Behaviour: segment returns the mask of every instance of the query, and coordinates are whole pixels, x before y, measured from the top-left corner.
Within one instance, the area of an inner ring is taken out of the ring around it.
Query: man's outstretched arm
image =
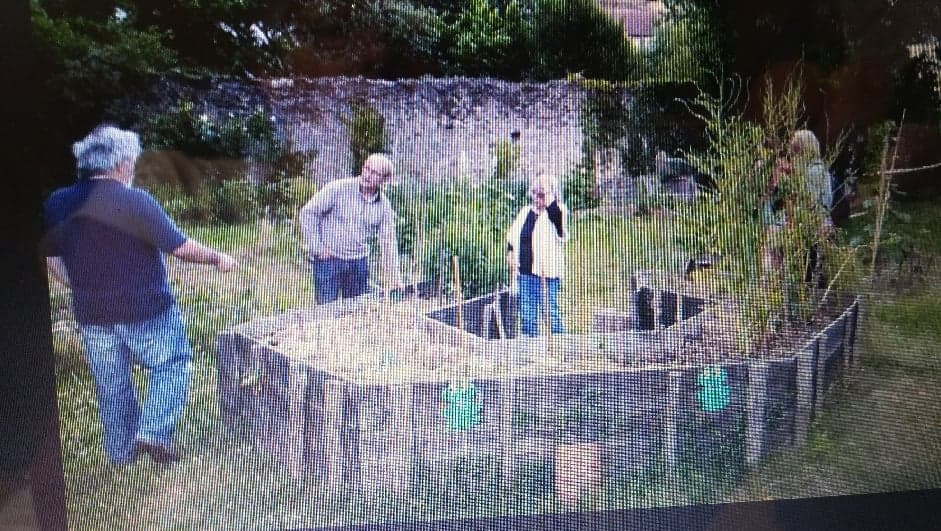
[[[179,246],[173,250],[172,255],[179,259],[189,262],[214,265],[221,272],[226,272],[234,270],[238,267],[237,261],[229,255],[212,249],[192,239],[187,239]]]

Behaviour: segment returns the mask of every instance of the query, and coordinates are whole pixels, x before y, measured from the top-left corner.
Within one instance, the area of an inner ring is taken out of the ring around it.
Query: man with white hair
[[[176,302],[168,284],[163,254],[170,254],[184,261],[214,265],[222,273],[238,267],[232,256],[211,249],[185,236],[150,194],[132,187],[135,164],[141,150],[138,134],[111,126],[99,126],[82,140],[72,145],[80,178],[72,185],[53,192],[45,203],[46,233],[42,246],[52,276],[71,288],[72,308],[81,331],[86,359],[95,380],[106,453],[115,464],[128,464],[144,451],[155,461],[166,464],[181,459],[172,443],[173,433],[186,404],[190,375],[191,351]],[[130,373],[134,361],[149,370],[148,393],[141,406]]]
[[[391,161],[383,154],[372,154],[365,160],[359,177],[337,179],[328,183],[303,206],[298,215],[300,228],[312,265],[317,301],[321,304],[333,301],[342,296],[348,298],[364,294],[367,290],[368,270],[367,258],[369,253],[368,239],[371,233],[377,234],[388,286],[396,290],[402,287],[395,227],[395,213],[388,198],[382,191],[382,186],[391,180],[393,169]]]

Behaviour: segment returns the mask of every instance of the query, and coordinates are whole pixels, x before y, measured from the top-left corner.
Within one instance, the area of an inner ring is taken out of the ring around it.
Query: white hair
[[[89,175],[97,175],[109,172],[127,160],[135,160],[141,152],[139,137],[136,133],[108,125],[103,125],[97,127],[83,139],[73,144],[72,150],[77,162],[77,166],[80,174]]]
[[[552,175],[544,171],[543,170],[530,179],[530,191],[540,186],[544,188],[545,192],[556,197],[559,201],[564,202],[562,195],[562,191],[559,180]]]

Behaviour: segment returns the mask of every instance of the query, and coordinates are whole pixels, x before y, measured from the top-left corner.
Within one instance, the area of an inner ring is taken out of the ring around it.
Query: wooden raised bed
[[[708,308],[666,328],[624,331],[625,316],[602,315],[595,321],[620,323],[618,331],[554,337],[551,358],[544,357],[545,338],[483,339],[494,335],[482,321],[488,302],[510,303],[502,294],[467,301],[465,331],[448,324],[449,310],[425,301],[391,311],[407,333],[384,335],[368,331],[359,347],[320,341],[318,351],[300,355],[289,347],[292,336],[319,323],[320,330],[344,329],[344,320],[369,301],[344,301],[308,310],[297,310],[233,327],[218,334],[216,344],[221,415],[226,425],[254,441],[259,449],[279,459],[296,477],[314,473],[336,486],[373,494],[390,488],[401,493],[416,485],[422,474],[461,459],[497,461],[505,484],[511,485],[518,471],[534,464],[550,469],[572,462],[572,455],[594,455],[590,461],[605,478],[641,475],[658,460],[674,466],[682,461],[684,447],[708,451],[715,439],[738,439],[746,462],[752,465],[779,448],[804,443],[809,423],[841,371],[855,361],[854,344],[859,308],[858,299],[793,355],[776,359],[734,361],[706,367],[657,364],[662,353],[702,330],[696,319],[708,319]],[[710,374],[722,382],[721,400],[707,402],[703,383]],[[345,366],[334,361],[337,357],[352,359]],[[513,327],[513,319],[504,315],[506,329]]]

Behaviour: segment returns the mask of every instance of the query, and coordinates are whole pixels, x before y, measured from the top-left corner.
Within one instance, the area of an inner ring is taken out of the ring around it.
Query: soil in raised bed
[[[494,341],[478,340],[456,345],[434,335],[427,327],[423,315],[442,305],[440,301],[414,299],[395,303],[379,302],[362,305],[349,313],[332,318],[299,320],[263,339],[268,345],[291,358],[305,361],[318,369],[357,383],[374,384],[454,381],[466,379],[515,377],[583,372],[613,372],[654,366],[636,360],[621,364],[610,360],[602,349],[582,349],[579,358],[564,360],[558,355],[544,355],[546,338],[527,345],[515,342],[505,348],[482,348],[484,344],[493,347]],[[808,341],[849,304],[836,303],[825,306],[814,320],[805,324],[789,323],[780,327],[764,348],[747,355],[738,350],[737,333],[734,326],[736,309],[734,301],[718,300],[706,310],[712,315],[704,323],[702,337],[687,340],[670,356],[658,363],[655,367],[712,364],[738,360],[789,356]],[[521,348],[530,350],[524,354],[527,363],[514,362]],[[560,352],[561,338],[553,338],[554,352]],[[591,345],[588,336],[582,336],[584,345]]]

